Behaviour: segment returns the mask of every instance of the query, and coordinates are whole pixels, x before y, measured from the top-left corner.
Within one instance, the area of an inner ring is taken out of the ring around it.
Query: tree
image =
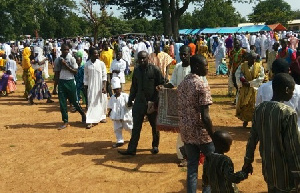
[[[193,13],[193,17],[196,21],[200,21],[199,27],[201,28],[212,27],[210,28],[219,27],[226,27],[237,26],[237,25],[241,19],[241,15],[237,12],[230,1],[218,0],[212,0],[205,2],[201,10],[199,10],[195,9]]]
[[[84,14],[92,25],[91,25],[93,33],[94,41],[95,44],[97,42],[98,36],[99,28],[101,24],[101,20],[99,15],[93,10],[93,6],[96,4],[93,1],[89,0],[84,0],[84,1],[80,3],[83,9],[83,12]]]
[[[186,13],[180,18],[179,23],[179,28],[182,29],[190,29],[195,28],[196,25],[197,27],[200,26],[196,23],[194,22],[198,22],[196,20],[191,13]]]
[[[77,7],[74,1],[70,0],[39,0],[40,2],[39,4],[43,7],[43,11],[38,18],[41,26],[40,29],[40,35],[45,38],[64,37],[72,36],[79,33],[81,31],[78,27],[80,22],[82,22],[77,19],[78,17],[73,12]]]
[[[248,16],[250,21],[255,23],[264,22],[268,25],[269,24],[282,23],[284,26],[291,18],[292,14],[291,10],[291,6],[286,2],[283,0],[266,0],[264,1],[260,1],[253,9],[253,13],[252,13]]]
[[[158,19],[162,18],[163,22],[164,30],[164,35],[172,35],[176,38],[179,34],[179,21],[180,17],[184,14],[188,7],[192,3],[204,3],[212,0],[129,0],[125,1],[121,0],[109,0],[108,4],[117,5],[126,9],[123,13],[126,19],[139,18],[147,16],[153,16]],[[231,1],[238,2],[253,2],[258,0],[233,0]],[[231,0],[225,0],[230,2]]]
[[[7,0],[1,2],[0,11],[1,18],[0,27],[0,35],[4,37],[7,40],[15,39],[19,39],[21,35],[38,35],[45,38],[63,37],[70,36],[81,33],[81,28],[82,18],[76,16],[72,11],[77,7],[73,0]]]
[[[299,10],[292,11],[293,17],[293,19],[300,19],[300,10],[298,9]]]

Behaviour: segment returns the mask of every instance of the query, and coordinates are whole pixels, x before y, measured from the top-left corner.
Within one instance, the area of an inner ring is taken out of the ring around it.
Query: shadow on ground
[[[43,123],[27,124],[23,124],[7,125],[3,126],[7,129],[28,129],[26,128],[32,129],[30,128],[37,129],[57,129],[64,124],[61,122],[54,122],[52,123]],[[69,122],[69,123],[71,126],[72,127],[85,129],[85,124],[84,124],[80,122]]]
[[[162,173],[164,172],[162,168],[156,168],[152,171],[145,171],[141,169],[142,166],[152,164],[150,165],[166,164],[170,163],[177,167],[177,158],[176,154],[171,154],[159,153],[153,156],[150,152],[151,149],[138,149],[136,156],[128,156],[120,155],[117,151],[117,149],[112,148],[113,142],[109,141],[97,141],[93,142],[82,143],[68,144],[63,144],[62,147],[74,147],[76,148],[61,154],[69,156],[80,154],[85,155],[103,155],[104,157],[100,159],[91,159],[96,165],[100,165],[111,168],[121,170],[127,172],[153,173]],[[137,164],[133,167],[127,167],[121,166],[126,163],[131,164]],[[127,144],[124,145],[127,147]]]

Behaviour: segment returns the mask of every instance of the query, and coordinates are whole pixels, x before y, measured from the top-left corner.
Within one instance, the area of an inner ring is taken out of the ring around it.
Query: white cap
[[[119,77],[114,77],[111,79],[111,83],[112,89],[114,89],[121,88],[120,79]]]

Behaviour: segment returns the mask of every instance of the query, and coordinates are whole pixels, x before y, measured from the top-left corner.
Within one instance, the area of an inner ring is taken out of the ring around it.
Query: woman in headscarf
[[[28,99],[28,95],[30,91],[33,87],[35,83],[34,69],[32,67],[30,60],[31,51],[29,47],[26,45],[23,51],[23,56],[22,54],[23,59],[22,60],[23,76],[22,76],[24,81],[25,87],[24,97],[27,99]]]
[[[227,55],[229,55],[229,54],[233,48],[233,41],[232,36],[230,33],[228,37],[225,41],[225,45],[227,50]]]
[[[226,49],[224,45],[224,42],[223,41],[219,41],[219,43],[218,47],[217,47],[214,55],[215,59],[216,75],[218,74],[219,65],[222,63],[222,59],[226,57],[225,50],[226,52]]]

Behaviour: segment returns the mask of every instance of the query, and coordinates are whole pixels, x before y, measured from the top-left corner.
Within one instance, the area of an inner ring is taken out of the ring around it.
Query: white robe
[[[97,59],[96,60],[93,64],[89,59],[85,65],[84,70],[84,85],[88,86],[87,98],[88,96],[88,110],[86,116],[86,123],[98,123],[106,117],[107,95],[102,93],[103,84],[102,82],[107,80],[107,75],[106,70],[105,63]]]
[[[16,71],[17,73],[17,68],[16,61],[10,59],[6,61],[6,71],[9,70],[11,71],[11,75],[13,76],[15,82],[17,80]]]
[[[121,59],[119,61],[115,59],[116,60],[113,60],[111,64],[110,71],[112,74],[112,78],[114,77],[118,77],[120,79],[120,83],[124,84],[125,82],[125,74],[124,72],[126,68],[126,64],[125,60]],[[117,70],[121,72],[118,73],[112,73],[113,70]]]
[[[214,55],[215,59],[215,66],[217,72],[219,66],[222,62],[222,59],[226,57],[226,49],[223,42],[221,42],[223,41],[219,42],[219,46],[217,47]]]
[[[262,58],[266,58],[266,52],[267,48],[266,47],[265,42],[267,39],[266,35],[263,34],[261,37],[261,56]]]
[[[122,59],[126,61],[130,67],[131,63],[131,51],[127,45],[126,45],[122,47]]]

